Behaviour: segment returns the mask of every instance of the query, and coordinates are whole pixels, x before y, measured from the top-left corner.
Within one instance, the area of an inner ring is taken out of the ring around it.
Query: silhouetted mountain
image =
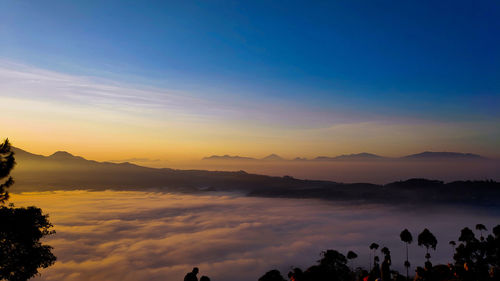
[[[49,157],[57,159],[70,159],[76,157],[71,154],[65,151],[58,151],[49,156]]]
[[[381,159],[386,158],[381,156],[369,153],[358,153],[360,154],[355,154],[343,155],[337,156],[336,159],[357,159],[355,160],[362,159]]]
[[[54,160],[73,161],[81,162],[82,161],[88,161],[82,157],[78,156],[75,156],[65,151],[58,151],[49,156],[48,157]]]
[[[247,161],[253,161],[257,160],[257,159],[249,157],[234,156],[228,155],[218,156],[220,155],[211,155],[213,156],[205,157],[204,156],[203,160],[228,160]]]
[[[272,154],[260,159],[249,157],[236,156],[226,155],[221,156],[217,155],[213,155],[208,157],[205,157],[201,160],[210,160],[225,161],[227,160],[232,161],[236,160],[237,161],[287,161],[287,160],[275,154]]]
[[[321,156],[311,159],[297,157],[291,160],[285,159],[275,154],[271,154],[265,157],[260,159],[248,157],[224,155],[223,156],[215,155],[208,157],[204,157],[203,160],[212,160],[223,161],[227,160],[250,161],[366,161],[383,160],[390,161],[407,160],[411,161],[416,160],[427,160],[431,161],[436,160],[486,160],[488,159],[478,155],[469,153],[447,152],[424,152],[405,156],[398,158],[391,158],[364,152],[363,153],[351,154],[344,154],[336,156]]]
[[[58,152],[50,156],[35,155],[15,147],[14,151],[17,164],[12,174],[17,182],[14,191],[33,191],[63,189],[91,189],[100,190],[104,189],[137,190],[152,189],[166,191],[189,192],[221,191],[242,192],[251,196],[302,198],[317,198],[331,200],[363,201],[394,204],[411,203],[425,204],[442,203],[479,204],[500,207],[500,184],[493,181],[460,181],[448,183],[424,179],[413,179],[382,185],[363,183],[344,184],[330,181],[308,180],[297,179],[289,176],[280,177],[250,174],[243,171],[227,172],[220,171],[161,169],[149,168],[127,163],[114,163],[93,161],[65,152]]]
[[[431,152],[427,151],[422,153],[414,154],[402,157],[402,159],[421,160],[459,160],[457,159],[464,160],[477,160],[484,159],[484,157],[480,156],[480,155],[468,153],[448,152]]]
[[[46,158],[45,156],[33,154],[22,149],[16,147],[12,147],[12,150],[15,154],[15,158],[18,159],[22,158],[23,159],[28,159],[32,160],[37,159],[42,159]]]
[[[286,160],[281,157],[275,154],[271,154],[267,156],[261,159],[261,160],[268,161],[281,161]]]
[[[335,156],[336,157],[320,156],[313,159],[315,161],[329,161],[350,160],[379,160],[386,159],[386,158],[381,156],[369,153],[360,153],[356,154],[352,154]]]

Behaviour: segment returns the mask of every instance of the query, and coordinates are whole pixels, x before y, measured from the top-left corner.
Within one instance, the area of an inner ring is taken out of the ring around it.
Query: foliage
[[[55,233],[52,229],[52,224],[48,221],[48,216],[43,214],[41,209],[36,207],[18,208],[11,204],[7,206],[0,206],[0,280],[17,281],[24,281],[38,274],[38,269],[47,267],[55,263],[56,257],[51,253],[52,247],[47,245],[43,245],[40,241],[43,237]],[[0,146],[0,180],[6,179],[0,186],[0,203],[5,204],[9,197],[7,189],[14,183],[13,179],[9,175],[15,164],[14,154],[11,150],[10,142],[6,139]]]
[[[442,264],[433,266],[428,259],[430,258],[429,249],[436,249],[437,239],[428,229],[424,229],[418,236],[418,245],[427,248],[425,267],[417,266],[414,280],[449,281],[487,281],[500,280],[500,224],[492,228],[492,233],[482,240],[476,238],[473,231],[466,227],[462,229],[458,240],[460,244],[455,248],[456,242],[450,241],[450,245],[454,246],[454,264]],[[340,281],[375,280],[380,277],[382,281],[389,280],[406,280],[397,271],[391,270],[391,260],[390,251],[386,246],[379,251],[384,254],[384,261],[378,266],[378,257],[373,258],[375,263],[370,272],[360,267],[350,270],[347,266],[347,259],[352,259],[358,256],[353,252],[349,250],[347,257],[335,250],[328,250],[321,253],[322,258],[314,265],[303,271],[299,268],[295,268],[287,275],[290,281]],[[410,240],[407,234],[403,235],[403,231],[400,237],[407,246]],[[369,249],[376,250],[380,246],[373,242]],[[487,231],[486,227],[481,227],[476,230]],[[272,280],[282,280],[280,279],[268,279]]]
[[[435,236],[426,228],[418,235],[418,245],[426,247],[427,249],[431,248],[435,250],[437,245],[437,240]]]
[[[21,208],[6,207],[2,206],[0,210],[0,240],[0,277],[13,281],[26,280],[36,275],[40,267],[45,268],[53,264],[56,260],[55,256],[51,253],[52,247],[41,244],[40,239],[45,236],[54,233],[51,229],[52,225],[48,220],[47,215],[43,215],[41,209],[35,207]]]
[[[257,280],[260,281],[286,281],[282,275],[281,275],[280,271],[276,270],[270,270]]]
[[[406,275],[407,281],[409,278],[409,269],[411,265],[409,261],[408,254],[408,245],[412,243],[413,242],[413,238],[411,234],[408,229],[404,229],[400,234],[400,239],[405,243],[406,247],[406,259],[404,263],[404,265],[406,269]]]
[[[9,194],[7,190],[14,182],[13,178],[9,175],[15,164],[14,154],[11,150],[11,146],[9,140],[7,139],[2,143],[0,145],[0,203],[4,203],[9,199]]]
[[[347,255],[347,259],[352,260],[352,259],[356,259],[358,256],[355,252],[351,251],[348,251]]]
[[[411,244],[413,242],[413,238],[411,234],[408,230],[409,229],[404,229],[400,234],[400,238],[404,243]]]
[[[484,241],[483,231],[487,231],[487,228],[482,224],[476,224],[475,228],[480,231],[480,240],[483,241]]]

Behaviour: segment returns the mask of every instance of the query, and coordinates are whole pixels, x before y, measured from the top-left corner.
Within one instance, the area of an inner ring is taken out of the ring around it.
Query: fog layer
[[[399,232],[406,227],[416,236],[426,226],[438,237],[437,252],[431,252],[433,262],[448,262],[451,258],[451,248],[447,241],[456,240],[461,228],[481,223],[490,228],[500,221],[500,212],[483,209],[456,209],[444,206],[431,209],[399,209],[376,205],[350,205],[316,200],[290,199],[253,198],[216,194],[201,196],[161,193],[102,191],[97,192],[81,191],[56,191],[48,192],[13,194],[11,202],[19,206],[36,205],[48,213],[57,233],[45,242],[53,246],[58,260],[55,265],[45,270],[34,280],[64,280],[68,281],[101,280],[135,281],[140,280],[180,280],[194,266],[199,266],[201,275],[206,275],[217,281],[256,280],[268,270],[276,268],[285,273],[293,266],[307,267],[317,260],[322,250],[335,249],[342,251],[353,250],[360,255],[353,265],[368,267],[369,243],[376,242],[391,249],[393,256],[393,265],[399,269],[403,268],[404,245],[399,239]],[[413,266],[423,264],[425,251],[414,243],[410,248],[410,260]]]

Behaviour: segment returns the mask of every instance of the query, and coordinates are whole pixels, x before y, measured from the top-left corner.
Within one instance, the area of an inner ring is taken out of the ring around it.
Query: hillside
[[[496,206],[500,204],[500,184],[493,181],[459,181],[448,183],[423,179],[414,179],[382,185],[363,183],[344,184],[331,181],[303,180],[287,176],[277,177],[247,173],[243,171],[230,172],[226,171],[160,169],[143,167],[128,163],[114,163],[93,161],[65,152],[57,152],[49,156],[36,155],[17,148],[14,149],[17,165],[13,172],[16,182],[15,191],[33,191],[63,189],[89,189],[100,190],[104,189],[137,190],[152,189],[165,191],[188,192],[222,191],[227,192],[240,192],[252,196],[301,198],[316,198],[332,200],[362,201],[384,203],[450,203],[492,205]]]

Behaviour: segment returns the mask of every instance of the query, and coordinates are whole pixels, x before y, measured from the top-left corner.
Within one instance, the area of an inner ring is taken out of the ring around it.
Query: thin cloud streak
[[[24,147],[39,146],[32,151],[38,153],[51,153],[55,150],[66,149],[78,154],[98,160],[129,158],[157,158],[159,154],[174,160],[197,159],[214,154],[231,154],[264,155],[275,153],[290,157],[326,155],[365,152],[388,155],[416,153],[426,150],[454,150],[494,156],[499,155],[495,145],[500,136],[495,120],[460,122],[449,122],[413,119],[373,113],[366,109],[345,107],[312,107],[305,104],[294,104],[292,100],[265,99],[260,97],[258,101],[249,96],[194,93],[135,85],[89,77],[70,75],[0,60],[0,109],[5,113],[6,119],[2,120],[5,136],[18,140]],[[80,143],[84,138],[99,150],[90,150]],[[124,140],[130,140],[119,145]]]
[[[218,96],[213,94],[209,95],[201,93],[196,94],[183,91],[150,87],[142,85],[134,85],[95,77],[70,75],[4,60],[0,60],[0,91],[7,97],[30,101],[39,101],[61,106],[67,106],[79,108],[85,107],[109,112],[147,117],[151,122],[165,117],[195,121],[219,121],[236,120],[243,123],[247,126],[257,126],[278,129],[326,128],[335,124],[348,124],[374,119],[373,115],[361,112],[356,112],[342,108],[314,108],[285,99],[252,100],[251,94],[234,93]]]
[[[187,94],[169,90],[141,88],[122,84],[112,81],[90,77],[74,76],[13,63],[3,63],[3,67],[0,67],[0,74],[1,90],[7,97],[48,102],[58,104],[58,103],[77,107],[86,106],[95,107],[105,110],[119,111],[131,113],[135,113],[158,109],[179,112],[190,111],[202,116],[205,108],[211,108],[220,112],[224,108]]]

